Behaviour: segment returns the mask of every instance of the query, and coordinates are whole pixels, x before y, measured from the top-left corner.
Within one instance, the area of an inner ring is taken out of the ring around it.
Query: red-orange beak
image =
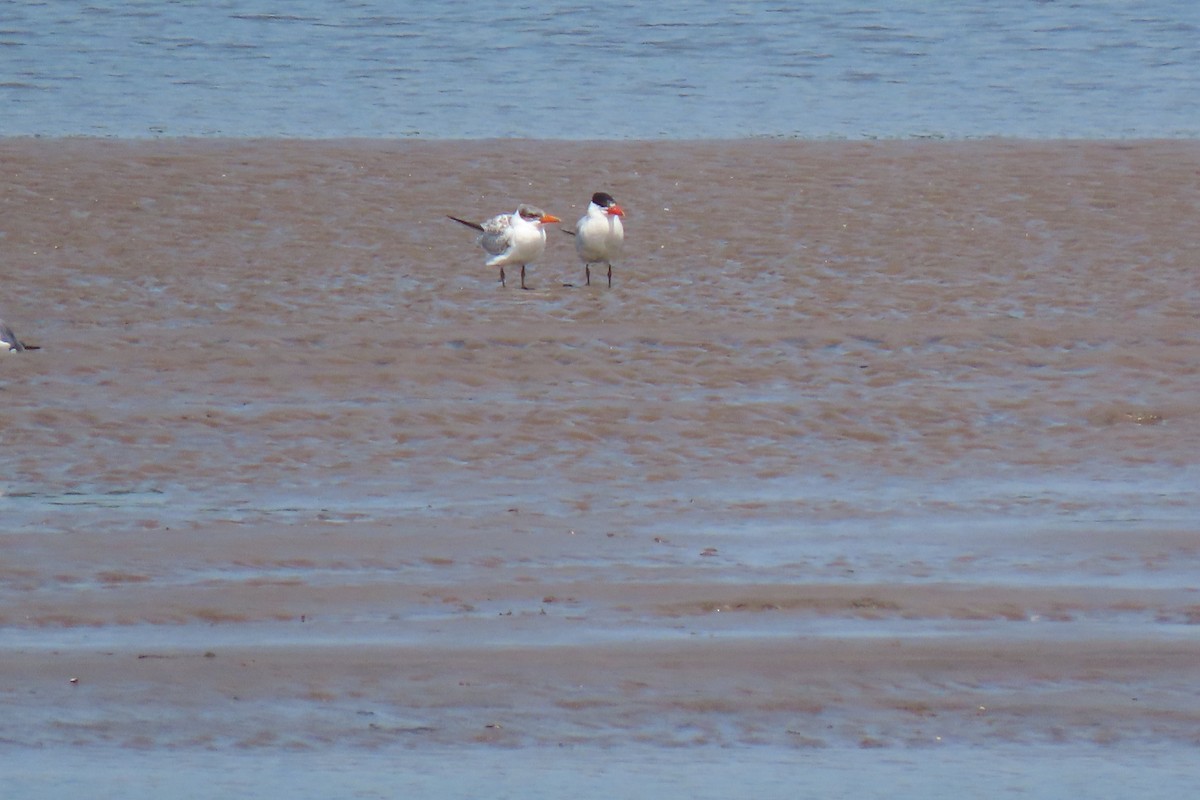
[[[542,224],[556,223],[560,223],[562,221],[557,217],[547,212],[541,219]]]
[[[625,216],[624,212],[619,205],[612,205],[607,208],[606,211],[609,215],[613,215],[621,217]]]

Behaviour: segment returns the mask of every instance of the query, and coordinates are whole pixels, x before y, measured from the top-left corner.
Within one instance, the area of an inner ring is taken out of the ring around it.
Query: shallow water
[[[1190,0],[1144,0],[1138,3],[890,2],[867,8],[836,2],[670,2],[544,6],[471,0],[404,7],[372,1],[293,0],[285,11],[261,0],[199,4],[6,3],[0,10],[0,46],[6,68],[0,76],[0,135],[207,136],[637,139],[692,139],[767,136],[859,138],[886,137],[1196,137],[1200,132],[1193,109],[1200,105],[1200,10]]]
[[[89,771],[102,779],[58,789],[60,774],[19,763],[6,770],[10,789],[21,796],[74,798],[81,790],[98,800],[123,797],[146,786],[159,796],[190,798],[251,794],[256,796],[317,797],[329,791],[365,798],[412,796],[522,798],[528,800],[550,800],[568,794],[587,798],[683,796],[701,798],[727,797],[731,786],[759,798],[791,798],[803,793],[828,798],[885,798],[913,792],[932,800],[951,800],[965,796],[1017,796],[1048,800],[1081,793],[1102,800],[1168,793],[1186,795],[1195,784],[1196,771],[1165,753],[1143,752],[1132,758],[1117,751],[1103,757],[1062,747],[1041,753],[1007,746],[984,752],[942,746],[927,754],[891,753],[882,759],[877,750],[855,750],[707,752],[699,764],[691,752],[623,750],[582,751],[576,747],[527,751],[480,749],[470,754],[471,769],[463,769],[463,750],[429,753],[352,754],[282,753],[214,757],[203,753],[172,753],[168,758],[123,752],[106,759],[86,759]]]
[[[682,785],[690,764],[724,764],[709,797],[769,762],[824,753],[822,782],[860,773],[931,789],[948,744],[952,763],[1002,776],[1041,774],[1022,790],[1050,798],[1061,759],[1108,766],[1074,773],[1101,797],[1114,774],[1135,786],[1162,762],[1191,763],[1200,713],[1193,688],[1200,615],[1200,425],[1199,150],[1194,143],[552,143],[8,140],[0,144],[0,262],[11,266],[1,314],[35,350],[0,361],[0,531],[6,556],[0,569],[1,756],[33,785],[69,752],[79,767],[43,787],[65,795],[80,774],[129,790],[109,757],[145,765],[133,797],[175,779],[163,764],[227,759],[228,783],[274,781],[240,759],[280,759],[289,773],[302,753],[368,765],[362,792],[379,791],[377,754],[415,751],[436,775],[460,752],[480,766],[459,771],[467,794],[507,763],[556,785],[571,769],[538,774],[529,761],[548,747],[576,747],[599,785],[614,774],[605,754],[631,752],[658,765],[646,779]],[[627,210],[628,251],[610,289],[584,286],[569,238],[555,232],[525,291],[501,288],[467,233],[442,215],[480,217],[530,199],[571,222],[595,189],[609,189]],[[309,797],[348,784],[314,762]],[[527,176],[521,197],[508,194],[512,173]]]

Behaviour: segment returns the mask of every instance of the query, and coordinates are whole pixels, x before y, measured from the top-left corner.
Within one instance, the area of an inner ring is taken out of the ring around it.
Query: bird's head
[[[539,208],[525,204],[519,206],[517,213],[525,220],[531,222],[544,224],[561,222],[561,220],[553,215],[546,212]]]
[[[604,211],[607,215],[623,217],[625,213],[616,202],[612,196],[604,192],[597,192],[592,197],[591,202]]]

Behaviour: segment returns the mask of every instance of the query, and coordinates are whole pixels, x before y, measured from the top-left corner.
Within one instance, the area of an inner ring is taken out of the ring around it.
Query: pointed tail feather
[[[451,215],[447,215],[448,218],[461,224],[479,231],[483,231],[482,225],[459,218]]]

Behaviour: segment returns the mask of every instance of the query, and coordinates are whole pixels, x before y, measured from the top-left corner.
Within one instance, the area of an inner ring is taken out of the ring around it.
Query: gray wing
[[[19,352],[25,350],[25,346],[18,339],[11,328],[1,320],[0,323],[0,346],[12,351]]]
[[[481,225],[482,233],[479,238],[479,243],[485,251],[492,255],[498,255],[504,253],[511,245],[513,233],[511,215],[501,214],[488,219]]]

